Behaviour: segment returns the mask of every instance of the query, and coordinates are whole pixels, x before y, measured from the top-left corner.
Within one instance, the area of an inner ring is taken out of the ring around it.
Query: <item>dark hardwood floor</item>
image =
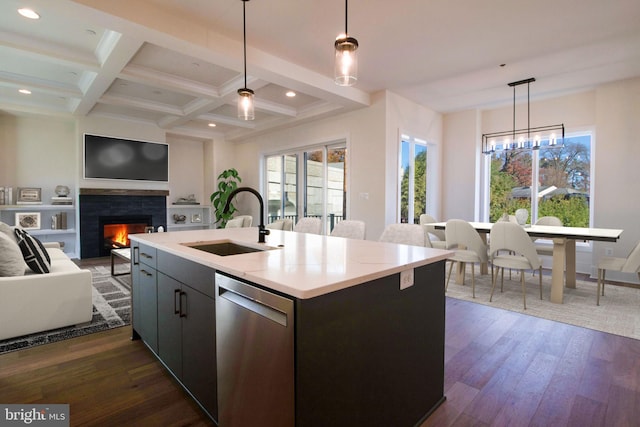
[[[445,369],[445,392],[447,399],[422,426],[640,426],[640,341],[603,333],[468,302],[447,298]],[[0,403],[69,403],[71,412],[71,425],[121,426],[203,426],[214,425],[141,342],[131,340],[131,327],[117,329],[11,353],[0,356]]]

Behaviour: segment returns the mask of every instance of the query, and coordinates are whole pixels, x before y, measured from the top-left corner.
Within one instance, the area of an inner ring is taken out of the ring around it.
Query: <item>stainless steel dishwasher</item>
[[[294,367],[294,305],[293,301],[234,278],[216,272],[215,276],[216,298],[216,327],[219,427],[275,426],[280,427],[295,426]]]

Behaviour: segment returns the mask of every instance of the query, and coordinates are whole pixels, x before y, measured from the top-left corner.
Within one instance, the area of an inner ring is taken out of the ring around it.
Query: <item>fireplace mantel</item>
[[[79,188],[79,195],[116,195],[123,196],[121,195],[130,196],[169,196],[169,190],[156,190],[134,189],[118,189],[96,188]]]

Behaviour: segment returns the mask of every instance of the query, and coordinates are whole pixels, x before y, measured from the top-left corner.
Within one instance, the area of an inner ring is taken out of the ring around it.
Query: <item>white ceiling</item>
[[[256,92],[256,121],[240,121],[236,114],[236,90],[244,85],[242,50],[242,1],[235,0],[1,0],[0,5],[0,112],[106,116],[156,124],[170,132],[205,138],[222,134],[230,141],[370,105],[370,95],[385,88],[440,112],[511,105],[513,93],[506,83],[533,77],[538,80],[531,85],[531,100],[587,90],[600,84],[640,75],[640,0],[395,0],[350,0],[348,33],[359,40],[359,79],[356,86],[348,88],[333,85],[333,41],[345,26],[344,0],[252,0],[247,2],[247,86]],[[41,19],[33,22],[18,15],[16,10],[27,5],[40,13]],[[290,88],[298,93],[294,99],[283,95]],[[18,93],[20,87],[32,90],[31,96]]]

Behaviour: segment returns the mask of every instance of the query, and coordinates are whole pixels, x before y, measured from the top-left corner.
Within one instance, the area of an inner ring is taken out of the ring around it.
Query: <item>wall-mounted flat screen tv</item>
[[[103,136],[84,134],[84,179],[111,179],[143,181],[169,182],[169,144],[144,141],[140,141]]]

